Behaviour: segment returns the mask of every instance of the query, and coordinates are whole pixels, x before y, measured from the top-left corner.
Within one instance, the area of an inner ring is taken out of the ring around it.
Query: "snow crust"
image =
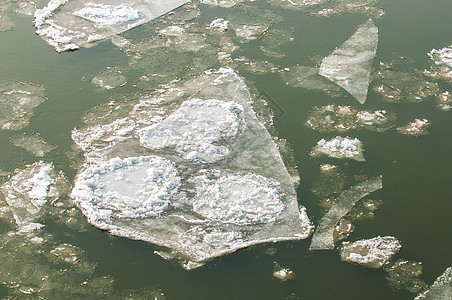
[[[342,159],[346,158],[353,159],[359,161],[364,161],[363,150],[363,146],[361,142],[358,138],[354,138],[337,136],[336,137],[328,141],[321,139],[313,149],[310,155],[315,156],[326,155],[333,158],[337,158]]]

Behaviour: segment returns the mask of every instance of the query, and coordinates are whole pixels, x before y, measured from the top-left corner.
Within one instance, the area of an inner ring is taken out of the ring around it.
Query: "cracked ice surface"
[[[358,201],[373,192],[382,188],[382,176],[378,176],[357,184],[340,194],[331,208],[321,219],[314,233],[310,247],[310,250],[319,250],[334,249],[334,230],[339,222],[354,206]]]
[[[40,138],[40,133],[34,133],[30,135],[23,134],[14,136],[10,138],[10,144],[14,145],[14,146],[22,148],[27,151],[38,157],[42,157],[49,152],[50,152],[58,147],[50,144],[49,144]]]
[[[258,119],[250,104],[254,102],[244,81],[230,69],[221,69],[215,72],[211,71],[184,83],[173,83],[151,95],[142,97],[133,105],[118,106],[114,111],[119,117],[104,124],[94,124],[82,129],[74,129],[72,137],[84,152],[86,161],[78,175],[71,196],[88,219],[90,223],[115,235],[149,242],[172,249],[181,257],[200,262],[262,242],[301,239],[308,237],[312,229],[304,207],[298,206],[293,179],[286,168],[277,147],[270,134]],[[140,187],[145,182],[160,192],[141,197]],[[219,157],[215,151],[213,158],[198,145],[206,145],[222,150]],[[144,203],[153,197],[159,197],[157,209]],[[159,132],[163,132],[167,135],[160,140]],[[115,184],[109,184],[106,178],[114,180]],[[114,195],[114,201],[110,202],[109,195]],[[158,161],[168,166],[163,168]],[[141,162],[148,158],[150,163]]]
[[[165,1],[145,0],[139,1],[127,0],[123,1],[115,0],[94,0],[87,2],[80,0],[50,0],[48,4],[44,8],[36,10],[34,23],[38,34],[59,52],[77,49],[82,45],[101,40],[128,30],[158,17],[188,2],[188,0],[177,0]]]
[[[363,148],[362,142],[358,138],[351,139],[353,138],[345,137],[338,136],[328,141],[321,139],[313,149],[310,154],[311,156],[315,157],[323,155],[326,155],[332,158],[344,159],[344,158],[357,160],[358,161],[364,161]]]
[[[367,22],[359,26],[356,32],[345,42],[335,50],[328,57],[324,58],[320,66],[319,74],[329,79],[343,88],[359,101],[362,105],[366,101],[370,78],[371,71],[374,59],[376,54],[378,41],[378,29],[370,18]]]
[[[431,287],[426,291],[418,295],[414,300],[447,300],[452,298],[452,267],[450,267],[445,270],[443,274],[437,278]]]

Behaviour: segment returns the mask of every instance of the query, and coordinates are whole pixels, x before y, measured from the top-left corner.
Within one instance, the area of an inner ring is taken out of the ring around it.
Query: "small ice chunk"
[[[108,5],[102,4],[88,3],[81,9],[73,12],[73,15],[83,18],[95,23],[97,27],[102,28],[121,25],[133,21],[138,20],[140,16],[139,12],[131,7],[126,5]]]
[[[428,290],[418,295],[414,300],[447,300],[452,299],[452,267],[448,267],[441,276],[439,276]]]
[[[379,236],[374,238],[361,240],[351,243],[347,242],[343,244],[340,250],[341,252],[341,260],[371,268],[380,268],[387,263],[392,256],[399,252],[402,246],[398,240],[391,236],[385,236],[383,237]]]
[[[452,94],[448,91],[444,91],[437,96],[437,100],[438,106],[441,110],[448,111],[452,109]]]
[[[10,138],[10,143],[15,146],[22,148],[27,151],[38,157],[42,157],[46,154],[57,148],[56,146],[49,144],[40,138],[40,133],[34,133],[30,135],[23,134],[14,136]]]
[[[397,128],[397,131],[405,135],[409,135],[416,136],[425,135],[429,133],[428,130],[429,125],[430,127],[430,122],[426,119],[415,119],[415,120],[409,123],[408,125],[400,127]]]
[[[314,233],[309,250],[325,250],[334,248],[334,231],[339,222],[354,206],[358,201],[373,192],[382,188],[382,177],[378,176],[357,184],[340,194],[331,208],[321,219]]]
[[[371,71],[374,59],[376,54],[378,41],[378,29],[370,18],[367,22],[359,26],[356,32],[345,42],[340,46],[330,55],[322,60],[319,71],[319,74],[329,79],[343,88],[359,101],[362,105],[366,101],[370,78]]]
[[[386,278],[391,286],[398,289],[403,289],[413,293],[418,293],[422,291],[426,290],[427,286],[425,282],[418,277],[422,274],[422,263],[418,262],[403,260],[398,260],[391,264],[387,264],[384,268],[387,273]]]
[[[438,50],[433,48],[428,54],[431,61],[431,66],[430,70],[425,70],[424,74],[430,77],[437,79],[441,79],[452,83],[452,45],[448,46]]]
[[[219,18],[215,19],[210,23],[209,28],[211,30],[222,32],[226,32],[228,29],[229,25],[229,21],[226,20],[222,18]]]
[[[281,280],[281,283],[290,279],[294,279],[295,276],[293,271],[288,268],[284,268],[280,267],[278,263],[275,263],[274,271],[273,272],[273,276]]]
[[[230,8],[233,7],[239,3],[241,3],[245,1],[246,0],[200,0],[200,1],[202,4],[206,4],[212,6],[218,6],[226,8]]]
[[[92,83],[98,86],[103,89],[108,90],[109,90],[113,89],[117,87],[121,87],[127,84],[127,82],[126,78],[122,73],[121,71],[114,67],[107,67],[107,69],[103,71],[91,80]]]
[[[344,159],[344,158],[353,159],[359,161],[364,161],[365,159],[363,153],[363,146],[360,140],[357,138],[344,137],[336,136],[336,137],[328,141],[321,139],[313,149],[310,154],[311,156],[316,157],[322,155],[326,155],[333,158]]]

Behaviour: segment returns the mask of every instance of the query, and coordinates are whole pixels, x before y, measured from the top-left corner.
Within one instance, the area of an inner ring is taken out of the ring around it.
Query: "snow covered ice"
[[[428,127],[430,126],[430,122],[426,119],[415,119],[414,121],[410,122],[405,126],[398,127],[397,130],[400,133],[407,135],[417,136],[424,135],[428,134]]]
[[[275,143],[250,106],[255,101],[242,79],[230,69],[219,69],[181,83],[174,83],[151,95],[142,97],[133,105],[120,106],[115,112],[123,108],[122,117],[103,124],[95,124],[73,131],[72,137],[84,152],[86,160],[77,177],[71,196],[88,219],[90,223],[115,235],[149,242],[169,248],[183,258],[196,262],[201,262],[254,244],[306,238],[311,234],[312,227],[304,208],[298,206],[293,179],[286,168]],[[150,185],[143,191],[143,183]]]
[[[359,139],[355,138],[337,136],[328,141],[321,139],[313,149],[310,154],[311,156],[315,157],[319,156],[324,155],[328,156],[332,158],[345,159],[353,159],[359,161],[364,161],[365,159],[363,153],[363,147],[362,143]]]
[[[157,1],[151,0],[145,0],[137,2],[132,0],[121,1],[117,0],[94,0],[87,2],[80,0],[50,0],[48,4],[44,8],[36,10],[34,23],[38,34],[59,52],[77,49],[83,45],[108,38],[154,19],[190,1],[185,0]]]

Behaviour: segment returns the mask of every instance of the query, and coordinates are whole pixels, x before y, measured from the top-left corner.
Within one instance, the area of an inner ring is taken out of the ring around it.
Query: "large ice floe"
[[[378,29],[370,18],[369,20],[358,27],[356,31],[350,38],[337,48],[328,56],[323,59],[319,68],[300,66],[295,67],[287,73],[282,73],[281,75],[288,85],[302,87],[310,89],[333,90],[339,86],[355,98],[362,104],[366,102],[373,62],[376,54],[378,42]],[[332,82],[325,81],[325,78]],[[318,76],[321,74],[324,78]],[[335,83],[332,86],[331,82]]]
[[[141,98],[133,105],[120,106],[113,111],[124,109],[122,117],[74,130],[72,136],[77,145],[84,151],[86,161],[76,178],[71,195],[90,223],[115,235],[150,242],[170,249],[180,258],[200,262],[258,243],[308,238],[313,228],[303,207],[298,206],[293,177],[288,172],[276,145],[268,131],[257,117],[251,105],[255,101],[243,80],[231,68],[208,72],[184,83],[174,83],[155,93]],[[187,264],[188,269],[198,264]]]
[[[446,300],[452,298],[452,267],[448,267],[441,276],[439,276],[428,290],[424,292],[419,294],[414,300]]]
[[[82,45],[105,39],[114,35],[128,30],[158,17],[188,2],[188,0],[175,0],[165,1],[145,0],[139,1],[127,0],[123,1],[115,0],[94,0],[90,1],[74,0],[51,0],[44,8],[36,10],[34,23],[38,34],[59,52],[77,49]]]
[[[39,84],[31,82],[26,82],[13,81],[9,82],[0,82],[0,104],[2,107],[2,112],[0,115],[0,128],[4,130],[20,130],[28,124],[33,114],[33,109],[47,100],[45,87]]]

